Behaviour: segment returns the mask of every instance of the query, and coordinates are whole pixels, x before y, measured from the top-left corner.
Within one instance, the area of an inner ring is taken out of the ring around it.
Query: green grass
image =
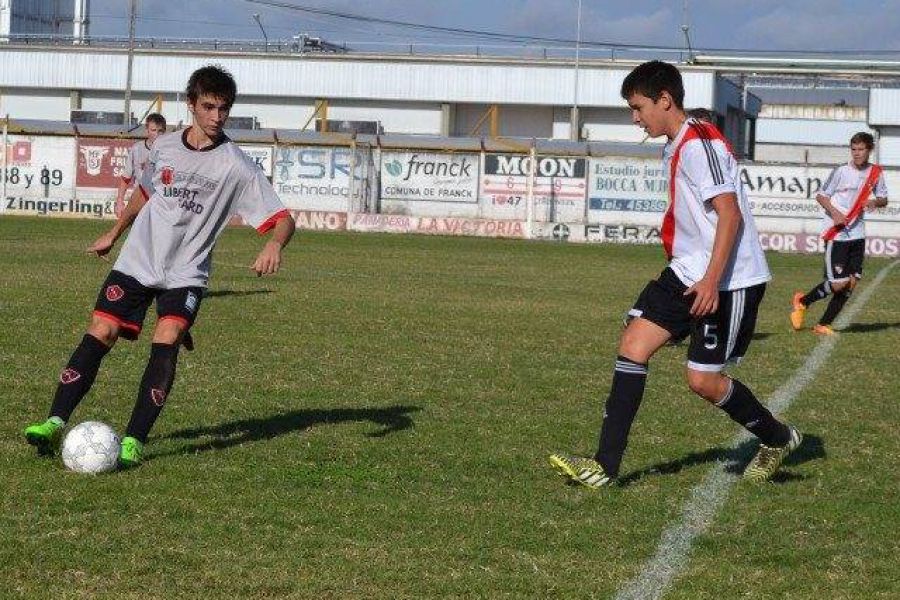
[[[247,230],[229,230],[218,247],[212,283],[195,328],[196,352],[182,352],[176,386],[147,446],[148,462],[134,471],[91,477],[67,473],[58,460],[37,459],[20,434],[25,424],[44,417],[60,370],[80,337],[109,264],[82,254],[103,223],[5,218],[0,219],[0,394],[4,409],[0,415],[0,598],[599,598],[611,596],[654,552],[660,536],[715,460],[724,458],[736,429],[725,416],[690,394],[683,381],[684,347],[663,349],[651,365],[650,381],[622,470],[627,485],[595,492],[562,484],[545,463],[549,451],[593,451],[623,315],[642,286],[664,266],[660,248],[561,245],[497,240],[303,233],[287,251],[284,271],[275,278],[257,279],[247,269],[261,242]],[[896,269],[844,334],[820,376],[796,398],[787,416],[807,433],[806,444],[772,485],[738,484],[710,532],[698,540],[688,569],[668,595],[673,598],[895,598],[900,500],[897,482],[900,370],[896,369],[900,272]],[[811,288],[821,271],[820,257],[771,255],[772,281],[748,360],[735,373],[765,399],[802,364],[818,339],[789,331],[786,311],[793,288]],[[152,315],[139,343],[119,342],[73,420],[99,419],[124,429],[148,352]],[[871,259],[866,264],[869,282],[886,261]]]

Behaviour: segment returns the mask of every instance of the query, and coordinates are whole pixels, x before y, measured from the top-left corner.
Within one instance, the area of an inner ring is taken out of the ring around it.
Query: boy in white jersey
[[[146,139],[134,143],[128,152],[125,165],[118,187],[117,195],[114,205],[115,216],[119,218],[124,208],[126,191],[131,187],[139,185],[144,170],[148,161],[151,148],[157,137],[166,132],[166,120],[160,113],[151,113],[145,120]]]
[[[669,203],[660,234],[670,265],[644,288],[630,313],[631,318],[621,337],[611,390],[606,403],[598,450],[592,458],[553,453],[549,462],[562,476],[593,489],[613,482],[618,475],[630,429],[643,396],[649,359],[669,341],[690,337],[686,375],[689,389],[719,408],[761,440],[760,450],[745,471],[745,478],[759,482],[772,476],[788,453],[799,446],[802,437],[796,429],[778,421],[741,382],[722,373],[727,363],[739,361],[745,355],[754,331],[758,307],[770,275],[739,176],[738,166],[727,142],[712,124],[687,118],[683,108],[684,90],[680,73],[673,65],[654,60],[636,67],[623,81],[621,93],[632,111],[633,120],[651,137],[668,136],[663,158],[670,176]]]
[[[843,307],[861,278],[865,251],[865,211],[886,206],[888,193],[881,166],[869,163],[870,154],[874,146],[874,137],[869,133],[859,132],[850,139],[851,161],[834,169],[817,195],[817,201],[825,211],[822,224],[822,236],[825,241],[825,279],[806,294],[799,291],[794,294],[792,301],[791,323],[794,330],[802,330],[806,310],[812,303],[833,295],[818,323],[813,328],[813,332],[820,335],[833,335],[832,323]]]
[[[122,443],[119,461],[123,468],[139,465],[149,431],[163,408],[173,383],[180,343],[189,348],[189,329],[196,318],[210,272],[211,254],[216,241],[234,214],[263,233],[274,231],[251,267],[259,275],[277,273],[281,262],[281,251],[295,232],[295,223],[260,170],[222,131],[236,95],[236,86],[231,74],[217,66],[205,66],[191,74],[186,91],[188,108],[193,116],[193,125],[184,131],[162,135],[156,140],[141,182],[116,224],[87,249],[101,257],[110,251],[121,234],[131,225],[131,231],[109,276],[101,288],[90,326],[62,373],[47,421],[25,428],[26,439],[42,454],[52,454],[57,448],[65,422],[92,385],[103,358],[119,337],[137,339],[149,304],[156,299],[158,320],[153,336],[151,353]]]

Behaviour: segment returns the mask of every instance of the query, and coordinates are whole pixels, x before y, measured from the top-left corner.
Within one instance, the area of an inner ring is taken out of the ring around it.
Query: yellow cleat
[[[552,454],[549,458],[550,465],[563,477],[587,487],[594,489],[613,483],[613,479],[607,475],[600,464],[591,458],[572,456],[561,454]]]
[[[803,323],[807,307],[801,302],[804,295],[802,292],[796,292],[792,299],[792,310],[790,317],[792,328],[796,331],[803,329]]]
[[[837,334],[830,325],[817,324],[813,327],[812,332],[817,335],[832,336]]]
[[[790,436],[788,443],[781,447],[771,447],[761,444],[756,455],[744,471],[744,479],[757,483],[768,480],[777,470],[782,463],[785,457],[802,444],[802,435],[794,426],[789,426]]]

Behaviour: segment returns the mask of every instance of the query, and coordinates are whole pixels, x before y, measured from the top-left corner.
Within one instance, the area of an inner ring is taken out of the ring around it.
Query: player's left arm
[[[290,241],[296,230],[295,219],[285,210],[272,229],[271,236],[260,252],[251,268],[255,271],[258,276],[273,274],[279,270],[281,263],[281,251]]]
[[[884,171],[878,177],[878,181],[875,182],[875,197],[866,202],[866,210],[873,210],[877,208],[884,208],[887,204],[887,185],[884,181]]]
[[[874,190],[875,197],[869,200],[866,205],[866,209],[869,210],[883,208],[888,205],[888,194],[887,187],[884,180],[884,175],[882,172],[877,181]]]
[[[687,289],[685,295],[694,294],[694,300],[690,311],[692,316],[701,317],[715,312],[718,308],[720,281],[730,258],[743,220],[736,195],[731,192],[725,192],[717,195],[708,201],[716,212],[718,217],[715,236],[710,260],[703,278]]]

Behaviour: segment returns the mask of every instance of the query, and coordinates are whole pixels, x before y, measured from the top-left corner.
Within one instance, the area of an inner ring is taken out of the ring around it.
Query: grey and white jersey
[[[233,216],[239,216],[262,234],[272,228],[278,220],[288,213],[262,171],[225,135],[217,144],[200,150],[190,147],[187,141],[187,130],[161,135],[153,145],[140,187],[148,201],[136,217],[129,235],[113,268],[133,277],[148,287],[166,289],[193,286],[207,287],[209,277],[212,251],[218,238]]]
[[[146,140],[141,140],[133,144],[129,150],[122,174],[122,178],[126,184],[140,184],[142,178],[142,174],[146,167],[150,154],[150,147]]]

